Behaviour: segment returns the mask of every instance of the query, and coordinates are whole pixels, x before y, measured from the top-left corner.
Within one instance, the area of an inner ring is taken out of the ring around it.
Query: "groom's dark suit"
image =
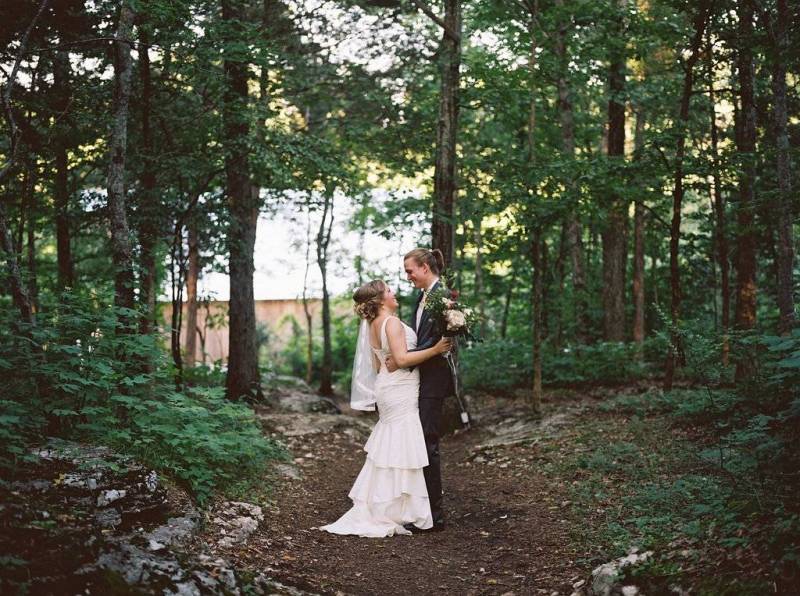
[[[441,471],[439,445],[443,403],[445,398],[455,393],[451,369],[444,356],[436,355],[419,365],[420,374],[419,410],[430,464],[423,470],[430,502],[434,524],[443,524]],[[410,324],[417,334],[417,346],[415,351],[432,347],[441,339],[441,334],[435,322],[428,312],[423,310],[417,327],[417,314],[423,294],[419,293]],[[432,287],[431,291],[438,289],[442,283],[437,281]]]

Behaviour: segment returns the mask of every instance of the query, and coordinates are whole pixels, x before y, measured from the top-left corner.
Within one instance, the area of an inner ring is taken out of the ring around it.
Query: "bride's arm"
[[[442,338],[432,347],[416,351],[408,351],[406,342],[405,331],[401,322],[395,318],[391,318],[386,324],[386,331],[390,350],[392,357],[399,368],[406,368],[417,365],[436,355],[444,353],[451,349],[451,341],[447,338]]]

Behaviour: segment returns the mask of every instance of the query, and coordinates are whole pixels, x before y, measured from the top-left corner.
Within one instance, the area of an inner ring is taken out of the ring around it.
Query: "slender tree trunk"
[[[327,284],[328,251],[331,235],[334,216],[333,211],[333,197],[326,192],[320,225],[317,236],[317,260],[322,279],[322,314],[323,336],[323,354],[321,372],[320,387],[319,391],[321,395],[328,396],[333,395],[332,380],[332,351],[331,328],[330,299]]]
[[[772,69],[773,113],[776,142],[776,171],[778,180],[779,194],[776,198],[778,218],[778,267],[777,300],[780,314],[779,331],[782,335],[789,335],[796,322],[793,294],[794,243],[792,226],[794,219],[792,184],[792,168],[790,158],[790,147],[787,126],[788,115],[787,106],[786,64],[790,45],[787,28],[791,20],[787,0],[777,0],[777,14],[771,29],[773,45]]]
[[[576,324],[576,340],[581,344],[588,343],[588,331],[590,324],[588,317],[583,243],[581,226],[577,208],[572,208],[566,217],[566,227],[572,274],[573,295]],[[558,67],[557,85],[558,95],[558,103],[563,153],[567,159],[575,159],[575,131],[573,107],[568,79],[568,71],[569,57],[567,53],[567,20],[563,19],[559,26],[555,40],[555,50]],[[566,180],[567,188],[572,195],[576,192],[575,185]],[[555,5],[563,11],[563,0],[555,0]],[[577,207],[577,197],[572,197],[576,202]]]
[[[23,282],[16,257],[17,253],[12,240],[7,218],[4,204],[0,201],[0,240],[2,240],[2,247],[6,257],[7,273],[12,296],[14,303],[20,312],[23,321],[31,325],[35,325],[35,313],[29,296],[28,291]]]
[[[34,312],[39,312],[39,292],[37,274],[35,233],[36,219],[36,195],[35,191],[36,181],[36,168],[35,163],[30,160],[26,160],[26,180],[24,192],[25,194],[25,207],[28,213],[27,222],[27,236],[26,240],[27,260],[28,292]]]
[[[306,349],[306,373],[305,377],[306,383],[310,385],[312,380],[313,364],[313,322],[308,297],[308,278],[311,262],[310,256],[311,244],[311,214],[309,209],[307,213],[306,241],[305,266],[303,284],[302,302],[306,321],[306,332],[307,336]]]
[[[740,4],[739,17],[739,46],[737,60],[740,102],[737,151],[742,161],[741,173],[739,180],[739,203],[737,211],[738,236],[736,265],[737,271],[736,326],[741,330],[753,329],[756,322],[756,235],[754,227],[755,193],[754,189],[755,181],[756,113],[754,98],[754,69],[752,48],[753,32],[753,2],[749,0],[742,0]],[[737,378],[741,378],[748,373],[748,365],[741,363],[737,367]]]
[[[110,163],[108,173],[108,208],[111,230],[112,255],[115,271],[115,303],[116,307],[134,308],[134,274],[131,242],[126,210],[125,182],[127,142],[127,125],[132,71],[131,48],[134,13],[127,0],[123,0],[121,4],[116,40],[114,44],[114,93],[112,127],[110,143]],[[126,324],[130,323],[127,317],[122,317]]]
[[[713,67],[713,46],[709,42],[707,54],[709,77],[710,131],[712,156],[713,206],[715,217],[715,235],[717,260],[720,266],[721,298],[722,353],[721,357],[723,365],[728,367],[730,347],[728,334],[730,325],[730,265],[725,210],[725,198],[722,191],[718,145],[718,132],[716,120]]]
[[[248,158],[249,149],[248,92],[248,65],[238,57],[223,60],[226,83],[223,113],[225,140],[227,151],[225,162],[227,194],[230,221],[228,234],[230,287],[229,318],[229,357],[226,387],[228,399],[261,399],[263,395],[259,377],[253,280],[254,268],[254,248],[259,207],[259,191],[251,182]],[[240,0],[222,0],[222,18],[234,32],[240,33],[246,17],[244,3]]]
[[[541,416],[542,386],[542,323],[543,319],[542,306],[542,285],[543,281],[541,255],[541,247],[543,234],[541,224],[529,225],[530,256],[533,274],[532,294],[531,298],[533,315],[532,346],[533,382],[529,399],[529,405],[533,414],[537,416]],[[535,95],[536,83],[535,79],[538,41],[536,37],[536,20],[538,16],[538,3],[534,2],[531,8],[528,24],[530,39],[530,53],[528,62],[529,72],[530,98],[528,128],[528,166],[533,169],[536,159],[535,142],[536,110]]]
[[[531,259],[533,267],[533,284],[532,293],[533,327],[532,331],[533,339],[533,349],[532,353],[533,363],[533,385],[530,397],[530,406],[533,413],[537,416],[541,415],[542,387],[542,323],[543,319],[542,304],[542,290],[543,280],[541,258],[542,233],[535,231],[531,236]]]
[[[634,225],[633,291],[634,313],[633,339],[637,346],[637,357],[643,358],[643,346],[645,334],[645,293],[644,248],[644,212],[643,197],[638,197],[635,204]],[[644,131],[645,119],[643,111],[640,107],[636,114],[635,145],[635,159],[640,160],[644,144]]]
[[[197,224],[193,215],[188,225],[188,265],[186,281],[187,302],[185,349],[186,367],[195,367],[196,359],[198,327],[197,323],[198,315],[198,309],[197,292],[200,273],[200,263]]]
[[[603,274],[602,302],[603,306],[604,337],[606,341],[622,341],[626,340],[625,325],[625,294],[624,290],[628,228],[628,201],[617,195],[613,195],[607,221],[602,232]],[[622,96],[625,86],[625,51],[616,47],[611,63],[609,75],[608,130],[607,155],[614,161],[624,161],[625,135],[625,104]],[[621,37],[623,29],[621,10],[626,5],[626,0],[620,0],[620,12],[618,30]]]
[[[482,253],[483,245],[482,233],[481,229],[482,225],[482,215],[477,215],[473,221],[473,236],[476,248],[475,273],[475,291],[478,304],[479,313],[481,317],[480,336],[485,338],[486,334],[486,298],[484,285],[483,266],[483,257]]]
[[[679,262],[679,249],[681,218],[682,213],[685,145],[690,103],[694,78],[694,67],[700,56],[700,49],[711,8],[711,0],[706,0],[700,4],[694,19],[694,30],[690,50],[690,55],[684,66],[684,78],[677,125],[679,129],[676,142],[676,150],[674,162],[673,210],[671,224],[670,247],[671,322],[673,327],[672,338],[672,347],[669,351],[666,367],[664,384],[667,391],[672,388],[676,366],[683,361],[683,349],[677,329],[680,313],[681,292]]]
[[[54,138],[55,175],[54,184],[54,198],[56,233],[56,242],[58,277],[58,290],[63,290],[74,285],[74,271],[73,258],[71,252],[71,234],[69,217],[68,146],[67,125],[61,124]],[[57,118],[63,120],[69,107],[71,90],[70,81],[70,67],[67,51],[57,50],[54,56],[54,78],[56,97],[54,104]]]
[[[504,340],[507,336],[507,331],[510,308],[513,296],[514,287],[516,283],[516,273],[513,269],[509,277],[508,284],[505,296],[504,303],[503,313],[501,321],[501,336]]]
[[[173,240],[170,253],[171,259],[170,265],[172,292],[172,306],[170,334],[171,346],[171,352],[176,370],[175,377],[176,389],[180,391],[183,386],[183,376],[184,364],[181,349],[180,338],[183,321],[183,290],[186,277],[186,260],[184,256],[183,239],[183,225],[179,219],[175,224],[173,235]]]
[[[452,265],[454,249],[454,207],[457,190],[457,165],[456,144],[458,124],[462,18],[461,13],[461,0],[444,0],[445,13],[443,21],[446,26],[439,48],[440,74],[441,78],[434,179],[434,208],[432,228],[432,246],[442,251],[446,269]]]
[[[143,169],[141,176],[141,191],[140,209],[141,213],[139,235],[141,267],[140,301],[144,308],[140,321],[140,333],[149,334],[154,326],[157,287],[156,274],[156,246],[161,220],[157,204],[154,149],[150,121],[152,109],[152,94],[151,71],[148,48],[149,44],[149,34],[147,26],[143,25],[140,31],[140,40],[142,44],[139,53],[140,57],[139,62],[142,91],[141,104],[141,148]]]

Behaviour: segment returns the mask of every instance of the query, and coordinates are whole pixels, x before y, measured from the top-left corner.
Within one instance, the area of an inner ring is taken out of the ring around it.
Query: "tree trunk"
[[[625,325],[625,293],[624,289],[628,227],[628,201],[612,192],[607,220],[602,232],[603,276],[602,305],[603,309],[604,337],[606,341],[622,341],[626,340]],[[625,84],[625,51],[616,48],[613,53],[609,74],[608,131],[607,154],[612,160],[621,162],[624,158],[625,138],[625,105],[623,95]],[[623,33],[622,17],[620,13],[618,26],[620,37]],[[621,0],[620,12],[626,1]]]
[[[533,361],[533,384],[530,396],[530,407],[534,415],[541,416],[542,388],[542,322],[543,318],[542,305],[542,291],[543,279],[541,261],[542,235],[540,231],[534,231],[531,235],[531,257],[533,272],[532,304],[533,316],[533,327],[532,331],[533,343],[532,357]]]
[[[196,359],[198,327],[197,323],[198,313],[197,291],[200,272],[200,264],[197,225],[193,214],[188,225],[188,264],[186,282],[187,300],[185,351],[186,367],[195,367]]]
[[[144,308],[140,321],[140,333],[149,334],[154,326],[157,287],[156,272],[156,257],[155,253],[160,221],[156,192],[156,177],[154,169],[155,160],[150,121],[152,106],[152,95],[151,72],[148,48],[149,44],[149,35],[147,26],[143,25],[140,31],[140,39],[142,46],[139,52],[140,75],[142,88],[141,120],[142,130],[141,148],[142,158],[141,190],[139,232],[141,268],[140,301]]]
[[[635,204],[634,227],[633,291],[634,313],[633,339],[637,346],[637,357],[643,358],[643,346],[645,334],[645,298],[644,253],[644,211],[643,198],[638,197]],[[645,120],[643,111],[640,107],[636,115],[635,142],[635,159],[640,160],[644,144],[644,130]]]
[[[305,269],[304,271],[302,301],[306,322],[307,343],[306,348],[306,372],[305,377],[306,383],[310,385],[312,380],[313,364],[313,322],[308,300],[308,276],[311,263],[310,257],[311,243],[311,214],[310,207],[307,213],[306,238]]]
[[[35,164],[26,159],[26,177],[24,193],[25,207],[28,213],[26,246],[27,252],[27,259],[28,293],[34,313],[39,312],[39,292],[37,276],[35,235],[36,217],[36,195],[35,191],[36,183],[36,173]]]
[[[772,68],[773,113],[776,143],[776,171],[780,193],[775,199],[778,216],[778,253],[777,266],[778,270],[777,299],[780,315],[779,334],[788,335],[796,323],[793,296],[793,274],[794,262],[792,173],[789,138],[787,131],[787,105],[786,62],[790,46],[787,27],[791,20],[787,0],[777,0],[777,13],[772,26],[773,57]]]
[[[225,141],[227,148],[225,163],[227,195],[230,220],[228,235],[230,292],[229,311],[229,356],[226,382],[227,398],[234,400],[244,398],[250,400],[263,398],[259,376],[253,280],[254,268],[254,248],[259,207],[259,191],[251,182],[248,158],[249,149],[248,96],[248,64],[235,57],[223,60],[226,83],[223,113]],[[222,18],[231,29],[240,35],[245,17],[244,4],[239,0],[222,0]]]
[[[573,296],[576,325],[576,341],[581,344],[588,343],[588,331],[589,327],[584,260],[582,233],[577,206],[577,197],[572,196],[577,208],[570,209],[566,219],[566,227],[572,274]],[[558,104],[563,152],[566,158],[572,160],[575,155],[575,132],[573,108],[568,80],[568,69],[569,57],[567,53],[567,18],[560,23],[555,40],[555,52],[558,65],[557,87],[558,93]],[[576,192],[575,185],[568,180],[564,182],[571,195]],[[563,10],[564,0],[554,0],[559,10]]]
[[[458,125],[462,19],[461,14],[461,0],[444,0],[445,11],[444,20],[446,27],[439,47],[440,74],[441,78],[434,178],[434,210],[432,222],[432,247],[441,250],[444,256],[445,268],[449,268],[452,264],[454,249],[453,220],[457,186],[456,182],[457,168],[456,142]]]
[[[700,4],[694,19],[694,30],[690,48],[691,53],[684,66],[684,78],[677,123],[678,131],[674,164],[673,208],[670,241],[670,273],[671,301],[672,347],[669,351],[666,367],[664,384],[666,390],[672,389],[676,365],[683,361],[683,349],[677,329],[680,313],[681,290],[679,264],[679,248],[682,205],[684,194],[683,184],[686,129],[688,122],[690,102],[694,78],[694,67],[700,56],[700,48],[711,9],[711,1],[707,0]]]
[[[107,181],[108,189],[108,208],[111,230],[112,255],[115,272],[115,306],[134,309],[134,274],[129,227],[126,213],[125,174],[127,143],[127,124],[132,72],[131,49],[134,13],[128,2],[124,0],[121,5],[116,40],[114,44],[114,94],[112,128],[110,143],[110,162]],[[126,326],[131,322],[127,316],[121,319]]]
[[[10,289],[14,303],[20,312],[23,321],[31,325],[35,325],[35,315],[29,295],[21,276],[11,235],[4,205],[0,201],[0,238],[3,250],[6,254],[7,271]]]
[[[721,280],[721,292],[722,364],[727,367],[729,363],[729,340],[728,333],[730,325],[730,265],[725,213],[725,200],[722,190],[722,184],[720,176],[720,169],[718,145],[718,133],[716,119],[713,68],[713,46],[709,41],[707,54],[709,78],[710,130],[712,157],[713,200],[715,219],[715,239],[717,259],[720,267]]]
[[[61,124],[53,139],[55,162],[54,197],[58,280],[59,291],[74,285],[74,268],[71,250],[71,234],[69,217],[68,150],[68,136],[65,124]],[[70,83],[70,67],[67,51],[57,50],[54,56],[54,71],[55,97],[54,106],[57,119],[64,119],[69,106],[71,90]]]
[[[510,308],[513,296],[514,287],[516,282],[516,273],[513,269],[508,280],[508,285],[504,301],[503,315],[502,315],[500,335],[504,340],[507,336],[507,330]],[[511,266],[513,267],[513,261]]]
[[[333,211],[333,197],[326,192],[320,225],[317,236],[317,260],[322,279],[322,315],[323,337],[323,353],[319,393],[324,396],[333,396],[332,379],[332,351],[331,328],[330,301],[327,285],[327,273],[328,251],[331,235],[334,216]]]
[[[486,298],[484,286],[483,265],[483,257],[482,252],[483,246],[482,233],[481,228],[483,219],[481,215],[476,215],[473,221],[473,236],[476,248],[475,271],[475,292],[478,303],[478,310],[481,318],[480,329],[480,337],[486,337]]]
[[[739,203],[737,211],[738,234],[736,267],[737,271],[737,283],[736,326],[741,330],[753,329],[756,322],[756,236],[754,228],[754,204],[756,125],[756,113],[754,99],[754,71],[752,47],[753,35],[753,0],[741,0],[739,14],[739,46],[737,60],[740,102],[737,151],[742,162],[741,172],[739,180]],[[747,366],[741,363],[737,368],[737,379],[747,374]]]

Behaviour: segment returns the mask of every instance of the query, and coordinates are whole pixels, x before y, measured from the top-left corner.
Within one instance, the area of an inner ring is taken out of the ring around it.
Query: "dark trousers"
[[[442,502],[442,488],[439,443],[442,415],[443,398],[431,398],[419,397],[419,409],[429,462],[428,466],[423,469],[434,523],[439,523],[444,521]]]

